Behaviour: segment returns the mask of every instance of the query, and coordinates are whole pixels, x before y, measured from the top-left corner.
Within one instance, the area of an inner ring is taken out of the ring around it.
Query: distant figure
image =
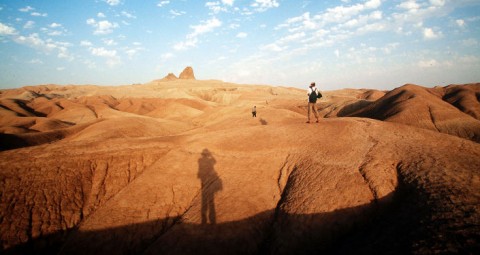
[[[307,94],[309,98],[308,109],[308,118],[307,123],[310,123],[310,114],[312,110],[313,112],[317,123],[319,122],[317,109],[316,104],[317,98],[321,98],[322,96],[321,94],[315,86],[315,82],[312,82],[309,87]]]
[[[252,117],[256,117],[256,106],[254,106],[252,110]]]
[[[218,175],[214,170],[214,166],[216,162],[211,153],[208,149],[204,149],[201,154],[201,158],[198,159],[198,173],[197,177],[201,180],[201,193],[202,197],[201,212],[202,224],[207,224],[207,217],[211,225],[212,224],[216,224],[216,216],[214,198],[215,193],[222,190],[222,184],[221,180]]]

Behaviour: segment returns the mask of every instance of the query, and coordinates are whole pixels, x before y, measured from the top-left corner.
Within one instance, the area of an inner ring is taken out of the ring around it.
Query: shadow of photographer
[[[201,205],[201,212],[202,224],[216,224],[216,214],[214,197],[216,192],[222,191],[222,182],[214,168],[216,161],[208,149],[204,149],[201,154],[201,156],[198,160],[198,172],[197,176],[201,182],[201,194],[202,198]]]

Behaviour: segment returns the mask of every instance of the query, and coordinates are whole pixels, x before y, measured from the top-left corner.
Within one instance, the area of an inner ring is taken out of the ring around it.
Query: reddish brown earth
[[[326,91],[319,103],[319,112],[324,118],[317,124],[306,124],[306,91],[292,88],[232,84],[223,82],[173,78],[154,81],[147,84],[115,87],[47,85],[0,91],[0,235],[2,254],[58,253],[63,254],[248,254],[377,253],[410,254],[452,253],[477,254],[480,250],[480,203],[479,84],[428,88],[409,84],[391,91],[359,90]],[[257,105],[257,118],[251,118],[250,109]]]

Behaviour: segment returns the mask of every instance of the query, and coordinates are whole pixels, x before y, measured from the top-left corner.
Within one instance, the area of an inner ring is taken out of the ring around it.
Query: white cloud
[[[432,6],[440,7],[445,5],[445,0],[429,0]]]
[[[104,44],[108,46],[114,46],[118,44],[112,39],[103,39]]]
[[[44,64],[42,63],[44,62],[39,59],[33,59],[31,60],[27,63],[34,64]]]
[[[284,43],[288,42],[297,41],[300,39],[305,37],[306,35],[306,33],[304,32],[297,32],[299,33],[292,34],[284,37],[279,40],[280,42]]]
[[[277,0],[256,0],[250,5],[258,12],[263,12],[269,9],[278,7],[280,6]]]
[[[14,35],[18,33],[16,31],[15,28],[11,27],[0,22],[0,36],[3,35]]]
[[[22,36],[22,35],[15,38],[15,41],[18,43],[27,45],[33,47],[41,47],[46,46],[46,44],[39,36],[37,33],[35,33],[25,37],[27,36]],[[47,49],[46,47],[44,48]]]
[[[170,3],[170,1],[160,1],[157,5],[158,7],[162,7]]]
[[[280,52],[286,49],[286,47],[282,47],[280,46],[276,43],[272,43],[270,44],[264,45],[260,47],[261,50],[265,50],[269,51]]]
[[[226,5],[233,6],[235,0],[221,0],[222,3]]]
[[[113,32],[114,27],[115,28],[119,26],[115,23],[112,23],[107,20],[101,20],[103,21],[99,21],[97,25],[97,30],[93,33],[100,34],[108,34],[112,32]]]
[[[106,18],[106,15],[104,13],[100,12],[98,14],[97,12],[97,17],[100,18]]]
[[[89,25],[95,25],[96,23],[95,19],[91,18],[89,19],[87,19],[86,23]]]
[[[461,28],[464,28],[466,24],[464,20],[462,19],[458,19],[455,21],[457,25]]]
[[[35,10],[34,8],[30,6],[25,6],[27,7],[21,8],[18,10],[21,12],[29,12]]]
[[[184,11],[179,11],[171,9],[169,12],[171,14],[172,14],[173,17],[184,15],[187,13]]]
[[[441,37],[442,35],[442,33],[440,32],[436,32],[431,28],[424,28],[423,33],[424,39],[428,39],[426,40],[433,39],[437,39]]]
[[[144,48],[140,46],[142,44],[137,44],[133,43],[135,47],[126,47],[125,50],[125,54],[131,59],[141,51],[142,51],[146,48]]]
[[[111,23],[110,21],[106,20],[98,21],[98,23],[95,19],[91,18],[86,21],[86,22],[89,26],[90,25],[95,28],[94,33],[96,35],[103,35],[112,33],[114,29],[118,27],[118,24],[116,23]]]
[[[367,2],[364,5],[366,9],[376,9],[381,6],[381,1],[379,0],[371,0]]]
[[[120,0],[105,0],[106,3],[112,6],[116,6],[116,5],[120,4]]]
[[[48,35],[53,36],[58,36],[63,35],[63,32],[61,31],[55,30],[57,31],[51,31],[47,33]]]
[[[89,47],[93,45],[92,44],[91,42],[86,40],[82,40],[80,43],[81,46]]]
[[[338,59],[340,56],[340,52],[337,48],[334,52],[335,55]]]
[[[49,26],[52,28],[57,28],[62,27],[62,25],[58,23],[53,22],[55,23],[51,23]]]
[[[248,34],[244,32],[240,32],[235,36],[238,38],[245,38],[249,35]]]
[[[407,10],[412,12],[417,10],[421,7],[420,6],[416,1],[417,0],[408,0],[403,2],[397,6],[398,8]]]
[[[66,59],[70,61],[74,60],[74,56],[69,53],[68,49],[71,45],[70,43],[64,42],[55,41],[51,39],[43,40],[36,32],[27,36],[19,35],[12,39],[17,43],[22,44],[27,46],[33,48],[40,50],[47,54],[54,52],[57,52],[57,57],[60,58]]]
[[[162,61],[165,61],[174,57],[175,55],[172,53],[165,53],[160,56],[160,57]]]
[[[88,59],[86,59],[82,62],[90,69],[96,69],[97,67],[95,63],[95,62],[92,61]]]
[[[212,31],[216,28],[221,26],[222,22],[216,18],[214,17],[206,21],[202,21],[200,25],[193,25],[189,27],[194,30],[191,34],[187,34],[186,39],[185,41],[177,43],[174,45],[174,49],[178,51],[179,50],[186,50],[190,48],[196,47],[197,44],[199,40],[198,41],[198,36]]]
[[[207,8],[211,10],[214,14],[218,14],[220,12],[226,12],[227,10],[227,8],[223,6],[222,6],[220,2],[206,2],[205,5]]]
[[[35,22],[33,21],[27,21],[23,27],[25,29],[30,29],[34,28],[35,24]]]
[[[121,64],[121,60],[119,56],[117,55],[117,51],[115,50],[108,50],[103,47],[96,48],[92,47],[89,48],[91,54],[94,56],[96,56],[101,57],[106,59],[106,63],[109,67],[113,67],[119,64]]]
[[[198,43],[198,39],[196,38],[188,38],[187,40],[182,42],[176,43],[173,47],[174,49],[178,51],[181,50],[186,50],[190,48],[196,47],[197,43]]]
[[[125,11],[122,11],[121,14],[126,17],[132,19],[136,19],[137,17]]]
[[[56,69],[57,71],[61,71],[65,70],[65,67],[57,67]]]
[[[206,21],[202,22],[202,24],[189,26],[195,31],[187,35],[187,38],[194,38],[198,36],[212,31],[216,28],[221,26],[222,24],[222,22],[216,18],[214,17]]]
[[[32,11],[31,16],[42,17],[46,17],[49,15],[46,13],[33,12]]]
[[[97,48],[93,48],[93,46],[90,50],[91,54],[95,56],[104,57],[110,58],[117,57],[117,51],[115,50],[108,50],[103,47]]]

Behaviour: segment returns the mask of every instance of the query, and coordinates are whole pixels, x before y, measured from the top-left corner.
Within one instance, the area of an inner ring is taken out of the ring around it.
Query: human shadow
[[[216,224],[215,197],[215,193],[222,190],[222,182],[214,168],[216,161],[209,150],[205,148],[202,152],[201,156],[198,160],[198,172],[197,176],[201,182],[201,214],[202,224]]]
[[[182,220],[182,214],[165,218],[160,217],[150,221],[124,225],[103,229],[84,230],[78,227],[67,232],[59,231],[32,239],[22,244],[7,248],[0,247],[0,254],[149,254],[321,254],[430,254],[434,252],[442,254],[479,254],[480,246],[478,240],[479,226],[474,224],[478,218],[478,212],[471,210],[469,217],[465,215],[465,221],[452,221],[435,218],[433,212],[444,209],[441,196],[432,201],[432,196],[415,182],[400,175],[397,189],[384,197],[376,199],[370,203],[324,212],[306,214],[286,212],[284,205],[289,193],[294,191],[291,183],[285,186],[282,197],[275,208],[268,209],[238,220],[202,225],[186,220]],[[215,160],[206,148],[199,161],[199,168],[211,174],[214,170]],[[207,188],[212,187],[214,178],[207,176]],[[398,165],[399,172],[406,166]],[[315,192],[311,192],[311,196],[319,196]],[[220,178],[216,176],[217,183]]]
[[[438,247],[439,253],[448,254],[451,248],[465,254],[478,254],[478,243],[467,240],[477,240],[477,228],[471,226],[460,233],[452,233],[445,222],[432,222],[430,209],[421,192],[414,188],[405,186],[372,203],[326,212],[311,214],[292,214],[286,212],[279,206],[239,220],[203,225],[180,220],[181,215],[174,219],[162,218],[150,221],[97,230],[74,230],[70,233],[58,232],[31,240],[27,243],[4,250],[5,254],[179,254],[361,254],[408,254],[419,253],[428,254],[431,247]],[[440,234],[443,239],[437,241]]]
[[[262,126],[263,125],[267,125],[268,123],[265,119],[261,118],[259,119],[261,120],[259,120]]]

